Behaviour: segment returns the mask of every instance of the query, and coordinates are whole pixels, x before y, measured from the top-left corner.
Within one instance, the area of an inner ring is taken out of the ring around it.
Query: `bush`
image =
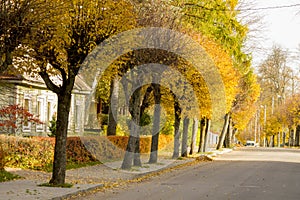
[[[8,157],[7,151],[3,146],[5,145],[1,143],[3,142],[0,141],[0,171],[3,171],[5,166],[7,162],[7,155]]]
[[[84,163],[93,162],[97,161],[96,157],[91,154],[86,148],[84,144],[81,140],[80,137],[68,137],[67,139],[67,143],[66,147],[67,151],[66,153],[67,155],[67,159],[69,162]]]
[[[51,133],[47,135],[50,137],[55,137],[56,135],[56,121],[55,117],[53,117],[50,122],[49,129]]]
[[[107,136],[108,139],[115,145],[119,148],[125,151],[127,146],[129,137],[127,136]],[[151,136],[141,136],[140,139],[140,153],[150,153],[151,147]],[[165,148],[169,145],[173,145],[172,140],[173,142],[173,136],[160,134],[159,137],[159,145],[158,149],[161,150]]]
[[[2,144],[0,148],[0,167],[4,169],[4,166],[14,167],[27,169],[44,170],[48,171],[53,162],[53,155],[55,142],[55,138],[51,137],[38,137],[26,138],[0,135],[0,144]],[[85,137],[67,137],[67,160],[68,164],[72,163],[81,164],[103,161],[123,159],[128,141],[128,136],[89,136]],[[140,153],[149,153],[151,145],[151,136],[142,136],[140,142]],[[161,134],[159,137],[159,150],[163,149],[172,143],[174,137]]]
[[[44,170],[48,171],[50,166],[52,166],[54,152],[55,138],[51,137],[38,137],[26,138],[10,136],[0,136],[0,143],[7,145],[7,150],[1,152],[2,157],[6,151],[7,155],[5,162],[2,158],[3,169],[5,164],[10,167],[13,167],[27,169]],[[94,137],[68,137],[66,146],[67,150],[67,160],[68,164],[73,163],[82,164],[112,159],[118,159],[123,157],[124,152],[109,141],[106,136],[100,137]]]
[[[167,120],[163,127],[161,131],[161,134],[168,135],[172,135],[174,132],[174,120],[169,120],[171,119]]]
[[[98,119],[101,125],[101,126],[108,125],[108,114],[104,114],[100,113],[98,115]]]
[[[142,115],[140,122],[140,126],[146,126],[150,124],[151,122],[151,116],[146,112],[145,111]]]
[[[42,142],[38,140],[34,139],[9,136],[11,137],[5,137],[1,136],[0,138],[1,142],[7,145],[7,166],[20,168],[31,169],[44,169],[48,165],[53,162],[53,155],[54,143],[47,141]]]

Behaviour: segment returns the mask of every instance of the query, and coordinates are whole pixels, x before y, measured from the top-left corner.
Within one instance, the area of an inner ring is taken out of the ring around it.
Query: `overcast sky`
[[[265,50],[271,49],[273,45],[280,45],[283,49],[287,49],[291,55],[295,55],[298,50],[298,46],[300,43],[300,0],[256,0],[255,8],[263,8],[281,6],[291,6],[291,7],[279,8],[275,9],[263,9],[255,11],[259,14],[264,17],[263,20],[265,28],[264,34],[265,40],[263,41],[263,45]],[[256,64],[262,61],[266,56],[266,54],[254,52],[253,56],[254,62]],[[292,7],[294,4],[299,4],[296,6]],[[299,65],[297,63],[292,65]]]

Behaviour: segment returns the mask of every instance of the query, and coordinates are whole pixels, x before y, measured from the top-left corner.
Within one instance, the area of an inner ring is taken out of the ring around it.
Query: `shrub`
[[[172,135],[174,132],[174,121],[172,120],[167,120],[163,127],[161,131],[161,134],[168,135]]]
[[[8,157],[7,151],[3,146],[5,145],[0,141],[0,171],[3,171],[5,166],[7,162],[7,155]]]
[[[48,141],[42,142],[36,139],[16,137],[0,137],[1,141],[7,145],[7,165],[13,167],[23,168],[30,169],[44,169],[48,165],[53,162],[53,154],[54,144]]]
[[[144,112],[141,117],[140,124],[140,126],[146,126],[150,124],[151,122],[151,116],[146,112]]]
[[[53,155],[55,142],[55,138],[51,137],[38,137],[26,138],[0,135],[0,144],[2,144],[0,151],[0,167],[4,168],[5,166],[29,169],[44,170],[49,170],[49,166],[51,166],[53,162]],[[98,161],[104,161],[122,159],[124,155],[128,141],[128,136],[89,136],[85,137],[67,137],[67,160],[68,164],[71,163],[83,164]],[[140,149],[141,153],[150,153],[151,136],[142,136],[140,142]],[[159,149],[163,149],[172,142],[173,138],[174,137],[161,134],[159,140]]]
[[[49,129],[51,133],[47,135],[50,137],[55,137],[56,135],[56,118],[53,116],[50,122]]]
[[[129,137],[127,136],[107,136],[108,139],[115,145],[119,148],[125,151],[127,146]],[[151,149],[151,136],[141,136],[140,139],[140,153],[149,153]],[[172,146],[173,136],[160,134],[159,137],[159,145],[158,149],[161,150],[165,148],[169,145],[171,144]]]
[[[67,160],[70,162],[82,163],[93,162],[97,161],[96,157],[91,154],[86,148],[86,147],[79,137],[68,137],[67,140],[67,146],[66,144],[67,153],[66,151],[67,156]]]
[[[30,113],[30,112],[21,106],[19,105],[7,105],[9,106],[2,107],[0,110],[0,125],[1,131],[4,131],[8,133],[18,133],[23,125],[29,122],[38,124],[42,124],[44,123],[39,120],[39,118]]]
[[[104,114],[100,113],[98,115],[98,119],[101,125],[101,126],[106,125],[108,125],[108,114]]]

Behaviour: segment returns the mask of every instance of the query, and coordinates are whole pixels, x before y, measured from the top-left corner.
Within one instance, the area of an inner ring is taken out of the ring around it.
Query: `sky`
[[[264,39],[262,42],[263,48],[270,52],[273,45],[278,45],[289,52],[291,56],[295,56],[299,48],[300,42],[300,0],[256,0],[254,8],[269,8],[271,9],[261,9],[254,11],[263,17],[263,21],[264,29],[263,33]],[[253,61],[254,65],[261,63],[265,58],[266,60],[267,53],[257,52],[253,52]],[[289,61],[290,65],[294,68],[300,68],[300,62],[295,62],[295,59],[291,58]],[[277,7],[294,5],[297,4],[297,6],[292,7],[280,8],[272,9],[269,7]]]

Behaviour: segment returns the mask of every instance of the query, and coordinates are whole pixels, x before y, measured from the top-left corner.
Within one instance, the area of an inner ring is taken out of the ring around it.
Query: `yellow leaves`
[[[226,0],[226,4],[229,6],[230,10],[234,10],[238,3],[238,0]]]
[[[210,56],[218,68],[224,84],[226,95],[226,110],[228,113],[231,108],[233,102],[238,90],[237,86],[240,77],[233,65],[232,59],[230,57],[228,53],[223,50],[221,46],[216,43],[212,40],[200,34],[195,34],[193,37],[196,39]]]

